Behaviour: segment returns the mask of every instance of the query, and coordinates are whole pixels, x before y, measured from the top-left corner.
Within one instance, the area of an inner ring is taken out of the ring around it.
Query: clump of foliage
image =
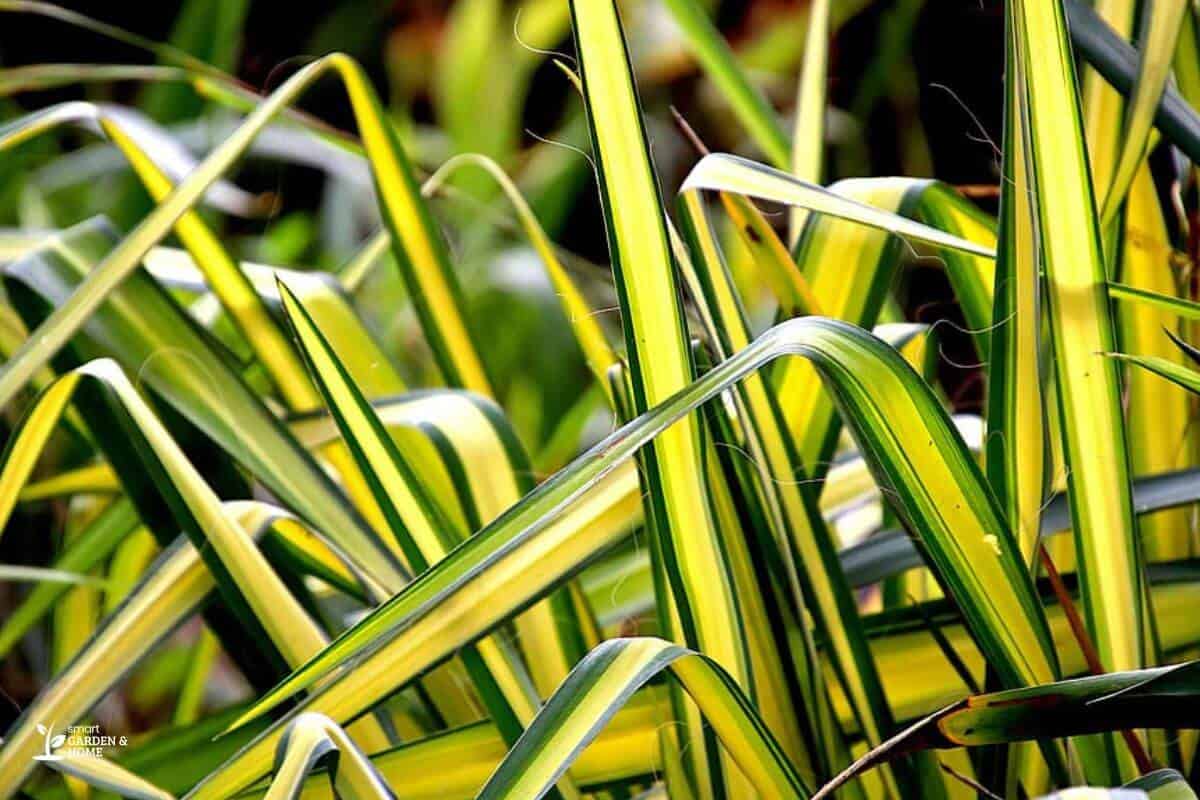
[[[750,158],[708,150],[678,114],[679,137],[701,152],[676,191],[663,194],[621,17],[613,0],[524,1],[518,15],[495,0],[460,0],[443,33],[447,53],[428,76],[440,106],[438,130],[381,101],[364,67],[341,52],[310,59],[262,96],[222,72],[244,4],[188,2],[169,46],[47,4],[0,2],[0,14],[35,14],[149,51],[154,66],[39,64],[0,69],[5,95],[91,83],[146,82],[141,108],[75,99],[11,117],[0,129],[0,155],[17,224],[1,231],[0,402],[10,415],[0,476],[0,515],[37,557],[0,566],[0,578],[30,585],[7,599],[0,654],[38,684],[0,742],[0,796],[430,798],[1035,796],[1084,784],[1137,795],[1195,798],[1200,688],[1197,546],[1196,348],[1195,163],[1200,157],[1200,15],[1189,1],[1006,1],[1004,119],[994,216],[952,187],[920,177],[863,177],[826,185],[829,40],[854,9],[816,0],[805,8],[791,131],[694,0],[665,0],[679,41],[701,67]],[[913,255],[943,271],[986,392],[983,414],[954,413],[939,327],[910,320]],[[296,161],[329,174],[319,214],[289,213],[287,192],[254,194],[235,182],[247,157]],[[593,269],[555,243],[569,201],[594,172],[612,271]],[[521,104],[536,70],[553,60],[569,95],[557,141],[521,147]],[[357,131],[346,135],[297,108],[317,83],[339,85]],[[93,723],[131,738],[102,757],[68,748],[67,729]],[[510,33],[520,19],[523,36],[574,37],[576,58],[551,56]],[[106,141],[64,154],[46,143],[69,126]],[[264,236],[245,220],[276,215]],[[310,256],[328,268],[281,266]]]

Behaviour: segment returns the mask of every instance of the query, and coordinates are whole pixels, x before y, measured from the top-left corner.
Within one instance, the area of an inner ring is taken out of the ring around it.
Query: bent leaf
[[[329,763],[336,768],[330,770],[330,779],[339,795],[358,800],[390,800],[395,797],[378,772],[341,727],[320,714],[301,714],[293,720],[280,744],[274,778],[266,795],[267,800],[285,800],[298,794],[305,778],[320,762]]]
[[[682,684],[735,762],[764,797],[806,799],[810,794],[736,682],[712,659],[658,639],[614,639],[601,644],[576,667],[479,793],[480,800],[540,798],[567,768],[574,755],[587,745],[630,696],[660,672],[667,671]]]

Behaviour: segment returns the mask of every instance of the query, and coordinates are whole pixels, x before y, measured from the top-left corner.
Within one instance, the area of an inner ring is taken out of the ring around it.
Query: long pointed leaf
[[[661,201],[621,23],[614,0],[573,0],[571,7],[587,114],[599,171],[600,192],[626,342],[633,413],[641,413],[688,385],[695,377]],[[722,664],[739,683],[750,688],[745,639],[721,538],[737,532],[719,530],[714,521],[703,466],[702,422],[689,417],[657,438],[642,456],[649,512],[685,642]],[[718,757],[702,757],[711,747],[692,749],[697,764],[736,796],[742,795],[736,770],[724,775]]]
[[[1017,50],[1025,56],[1019,66],[1027,96],[1027,143],[1034,191],[1035,227],[1047,277],[1047,297],[1077,550],[1080,560],[1084,602],[1090,632],[1106,669],[1129,669],[1144,664],[1141,576],[1130,497],[1126,435],[1121,413],[1119,376],[1115,364],[1101,354],[1114,350],[1114,328],[1105,286],[1106,272],[1082,133],[1075,76],[1061,2],[1014,2],[1014,27],[1027,45]]]

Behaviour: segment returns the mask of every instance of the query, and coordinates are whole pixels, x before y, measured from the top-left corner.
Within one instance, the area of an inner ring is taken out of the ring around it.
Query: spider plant
[[[154,65],[23,64],[0,68],[0,94],[127,81],[147,84],[140,109],[79,99],[22,113],[10,102],[0,134],[0,164],[20,195],[0,236],[0,401],[8,422],[0,471],[0,517],[6,537],[38,535],[30,557],[0,566],[0,581],[16,584],[0,624],[0,655],[37,685],[0,740],[0,797],[709,798],[1128,796],[1194,798],[1200,713],[1200,575],[1196,566],[1198,348],[1195,161],[1200,158],[1200,14],[1188,0],[1006,0],[1002,118],[994,208],[932,179],[886,175],[821,182],[838,171],[827,159],[831,38],[863,4],[811,0],[797,40],[791,126],[697,0],[666,0],[679,43],[710,84],[744,153],[710,152],[682,116],[677,139],[701,151],[676,187],[659,174],[629,27],[642,6],[605,0],[462,0],[452,8],[432,85],[439,131],[408,115],[402,96],[386,104],[362,64],[341,51],[310,59],[263,95],[226,73],[246,3],[189,1],[167,45],[51,4],[0,1],[5,19],[34,15],[145,51]],[[318,218],[354,250],[301,269],[307,216],[281,216],[263,236],[239,234],[289,197],[242,189],[240,165],[267,156],[323,170],[331,198]],[[913,262],[942,270],[987,396],[979,413],[962,413],[943,365],[948,327],[913,314]],[[587,264],[560,244],[564,202],[593,176],[610,267]],[[567,99],[558,143],[521,144],[521,109],[540,66],[553,59]],[[354,121],[350,134],[299,108],[315,85],[334,85]],[[69,748],[61,732],[86,723],[129,731],[102,752]],[[65,203],[48,182],[84,199],[87,173],[128,190]],[[506,289],[497,273],[514,257],[537,297]],[[57,148],[68,126],[103,140],[72,153]],[[198,144],[179,122],[199,115],[222,134]],[[572,34],[575,57],[527,45]]]

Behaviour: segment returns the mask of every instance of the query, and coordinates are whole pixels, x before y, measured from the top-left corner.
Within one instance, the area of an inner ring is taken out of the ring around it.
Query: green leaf
[[[1054,352],[1061,421],[1086,620],[1105,669],[1114,670],[1135,668],[1144,664],[1144,627],[1139,550],[1135,545],[1125,428],[1122,417],[1119,374],[1114,363],[1102,355],[1115,349],[1113,322],[1106,290],[1106,272],[1084,143],[1074,69],[1061,2],[1013,1],[1012,36],[1017,36],[1018,69],[1025,92],[1026,144],[1034,193],[1034,231],[1046,273],[1047,310]]]
[[[633,413],[641,413],[690,384],[695,377],[661,201],[621,23],[613,0],[573,0],[571,7],[585,103],[599,175],[600,193],[625,337]],[[684,641],[720,663],[743,687],[751,688],[745,639],[721,538],[738,534],[718,528],[713,517],[704,467],[703,427],[700,420],[688,417],[656,439],[642,456],[647,507],[664,565]],[[734,792],[740,777],[721,768],[720,756],[696,742],[691,752],[703,783],[727,781],[726,788]]]
[[[174,800],[174,796],[135,774],[104,758],[67,754],[43,763],[63,775],[74,777],[97,789],[114,792],[125,798],[132,800]]]
[[[1113,359],[1127,362],[1136,366],[1150,371],[1180,386],[1193,392],[1200,393],[1200,373],[1171,360],[1156,356],[1144,356],[1120,353],[1106,353]]]
[[[922,558],[903,530],[893,528],[879,532],[862,542],[842,550],[839,556],[852,586],[861,587],[922,565]],[[1134,512],[1139,516],[1200,501],[1200,471],[1193,468],[1137,478],[1133,484]],[[1040,521],[1040,536],[1045,539],[1070,531],[1071,520],[1067,494],[1062,492],[1053,494],[1046,503]],[[1136,357],[1124,356],[1127,360],[1134,361]],[[1200,392],[1200,374],[1196,384]]]
[[[84,573],[97,565],[128,535],[136,528],[138,521],[136,512],[129,500],[121,499],[111,504],[82,531],[78,533],[54,564],[54,570],[70,573]],[[48,612],[67,587],[62,582],[47,582],[34,588],[19,606],[10,613],[0,628],[0,656],[6,655],[28,630]]]
[[[924,746],[974,746],[1035,738],[1054,738],[1122,728],[1174,728],[1183,726],[1197,695],[1200,664],[1189,662],[1174,666],[1085,677],[1052,684],[973,697],[939,715],[936,721],[927,721],[920,736],[930,736]],[[1054,714],[1046,714],[1047,702],[1054,703]]]
[[[1183,319],[1200,319],[1200,303],[1170,294],[1165,294],[1139,287],[1110,281],[1108,288],[1110,296],[1116,300],[1158,309]]]
[[[1188,725],[1200,692],[1200,662],[1193,661],[1168,667],[1110,673],[969,697],[926,716],[884,744],[868,752],[818,793],[820,799],[863,771],[908,753],[935,748],[975,747],[1036,739],[1040,740],[1082,735],[1116,729],[1175,728]]]
[[[969,690],[930,633],[926,617],[933,619],[954,650],[966,664],[975,682],[982,684],[985,679],[987,663],[973,643],[952,603],[945,599],[926,603],[923,613],[909,607],[867,615],[864,619],[873,650],[879,663],[888,700],[900,720],[914,720],[962,698]],[[1186,649],[1200,628],[1192,609],[1200,596],[1195,569],[1162,566],[1151,568],[1152,593],[1163,651],[1175,658],[1186,658]],[[1088,669],[1062,607],[1057,605],[1048,587],[1043,593],[1046,615],[1064,676],[1088,675]],[[847,731],[854,732],[854,719],[846,700],[834,693],[835,716]],[[914,680],[912,675],[920,675],[922,680]]]
[[[1121,144],[1115,167],[1101,206],[1101,226],[1106,229],[1113,221],[1149,148],[1149,138],[1156,110],[1169,79],[1177,41],[1189,3],[1185,0],[1160,0],[1151,6],[1147,5],[1143,11],[1144,24],[1139,43],[1141,47],[1137,75],[1132,88],[1129,106],[1120,138]]]
[[[1066,0],[1065,6],[1072,40],[1082,56],[1115,88],[1124,95],[1129,95],[1135,82],[1138,69],[1139,53],[1107,24],[1091,7],[1080,0]],[[1174,86],[1167,85],[1155,111],[1154,121],[1165,137],[1184,152],[1194,161],[1200,161],[1200,116]]]
[[[283,503],[333,539],[353,561],[357,569],[393,591],[405,583],[405,573],[389,549],[345,502],[344,497],[235,372],[230,359],[153,280],[136,271],[94,312],[74,346],[85,356],[111,355],[207,435],[275,493]],[[4,269],[5,281],[19,310],[35,319],[43,317],[47,305],[61,305],[87,279],[88,271],[113,245],[116,238],[104,221],[90,221],[50,239],[45,246]]]
[[[0,582],[10,582],[48,584],[56,584],[62,586],[64,591],[71,586],[104,587],[106,583],[103,579],[85,574],[56,569],[51,569],[5,564],[0,564]]]
[[[733,113],[769,160],[780,169],[786,168],[790,160],[788,139],[775,111],[759,91],[751,83],[744,70],[700,4],[695,0],[666,0],[665,4],[704,70],[728,102]]]
[[[579,752],[635,691],[660,672],[667,671],[683,685],[736,763],[763,797],[806,799],[810,794],[736,682],[714,660],[663,640],[647,639],[611,639],[594,650],[574,670],[480,792],[479,799],[541,798]]]
[[[271,800],[296,797],[307,775],[320,763],[328,763],[331,767],[329,778],[338,795],[356,800],[390,800],[395,796],[369,760],[342,728],[321,714],[304,713],[298,716],[289,724],[277,756],[273,779],[266,796]]]

